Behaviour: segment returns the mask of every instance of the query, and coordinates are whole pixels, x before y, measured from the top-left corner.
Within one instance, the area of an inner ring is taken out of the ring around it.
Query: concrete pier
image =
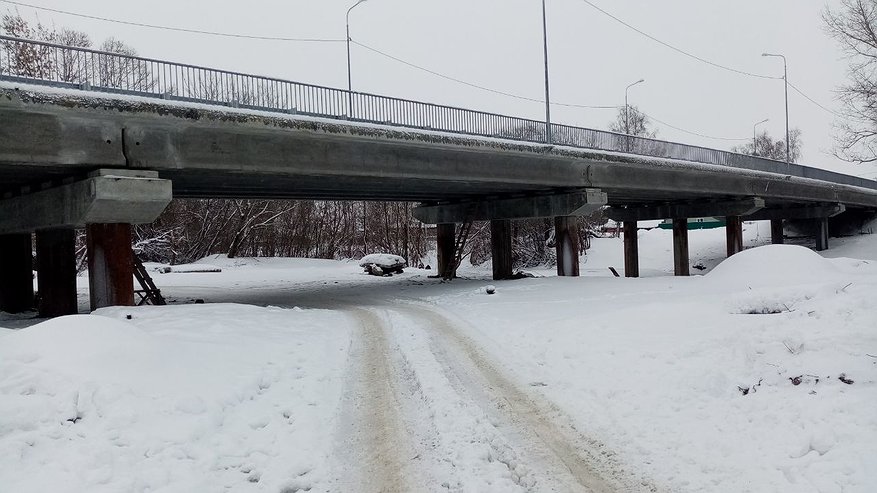
[[[639,277],[638,239],[637,221],[623,221],[624,260],[625,277]]]
[[[37,231],[35,237],[37,257],[38,287],[39,296],[38,303],[38,309],[40,317],[54,317],[78,313],[76,277],[75,234],[73,229],[54,229]]]
[[[771,235],[771,244],[784,244],[784,226],[783,219],[770,219]]]
[[[437,271],[439,276],[449,279],[457,276],[453,265],[455,253],[454,250],[455,245],[456,223],[441,223],[436,225],[437,255]]]
[[[676,276],[690,276],[690,271],[689,249],[688,234],[688,218],[673,218],[673,225],[674,259],[674,272]]]
[[[829,249],[829,218],[826,217],[816,219],[816,251],[823,251]]]
[[[109,306],[130,306],[134,304],[132,241],[132,229],[130,224],[87,224],[86,229],[89,276],[91,310]]]
[[[11,313],[20,313],[34,309],[34,299],[32,265],[32,251],[31,234],[8,234],[0,235],[0,311]]]
[[[555,238],[557,258],[557,276],[566,276],[577,277],[580,275],[579,264],[579,231],[578,218],[574,216],[560,216],[555,218]]]
[[[491,251],[492,257],[493,279],[498,280],[510,279],[513,274],[512,241],[512,229],[510,220],[492,220],[490,224],[491,228]]]
[[[727,256],[729,257],[743,250],[743,241],[742,216],[728,216],[726,219],[726,230]]]

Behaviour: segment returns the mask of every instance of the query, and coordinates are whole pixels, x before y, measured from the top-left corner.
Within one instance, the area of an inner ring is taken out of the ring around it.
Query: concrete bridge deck
[[[571,219],[607,206],[607,215],[625,224],[625,275],[638,276],[636,221],[667,218],[674,219],[674,258],[677,275],[688,275],[687,217],[726,216],[729,256],[742,249],[742,219],[772,219],[774,242],[782,242],[784,218],[814,221],[818,248],[828,248],[829,217],[877,211],[877,182],[806,167],[766,160],[746,160],[743,167],[353,122],[85,92],[76,93],[0,82],[0,274],[11,281],[0,284],[0,310],[15,312],[32,306],[30,270],[31,232],[36,232],[38,258],[61,260],[41,263],[41,313],[57,316],[75,309],[75,289],[71,291],[73,227],[88,227],[92,307],[133,303],[130,251],[131,223],[151,222],[172,197],[186,198],[212,197],[415,201],[423,204],[414,215],[425,222],[438,223],[439,273],[445,272],[453,256],[455,224],[472,220],[491,220],[495,278],[511,276],[511,219],[532,217],[555,217],[559,275],[578,275],[576,222]]]

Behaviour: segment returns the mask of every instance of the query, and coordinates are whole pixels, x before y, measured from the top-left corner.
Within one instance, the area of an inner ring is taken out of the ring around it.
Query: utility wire
[[[267,36],[219,32],[149,24],[102,17],[45,7],[12,0],[0,0],[0,2],[19,6],[71,16],[120,24],[132,26],[187,33],[207,35],[230,38],[263,40],[293,42],[304,42],[327,43],[345,42],[345,39],[317,38],[298,38]]]
[[[544,99],[533,98],[497,90],[440,73],[395,56],[355,40],[351,40],[352,43],[379,55],[410,67],[444,79],[481,90],[517,99],[544,104]],[[621,106],[613,106],[587,105],[567,103],[557,103],[553,102],[550,104],[558,106],[592,109],[616,109]]]
[[[544,100],[536,98],[532,98],[518,95],[497,90],[455,78],[415,64],[354,40],[350,40],[355,44],[375,53],[418,70],[455,82],[471,87],[497,94],[528,101],[544,104]],[[645,115],[653,120],[667,127],[692,135],[704,138],[723,141],[747,141],[751,139],[747,138],[728,138],[711,136],[691,131],[669,124],[650,115]],[[597,106],[568,103],[561,103],[551,102],[552,105],[577,108],[598,109],[620,109],[624,106]]]
[[[751,141],[750,137],[742,138],[731,138],[711,136],[691,131],[672,125],[644,112],[639,111],[645,116],[655,121],[664,126],[684,133],[703,138],[721,141],[730,141],[734,142]]]
[[[588,0],[581,0],[586,4],[603,14],[607,16],[626,27],[655,42],[685,56],[720,69],[735,73],[741,75],[764,79],[782,79],[781,77],[777,77],[758,74],[737,69],[711,61],[691,53],[668,43],[639,29],[607,11]]]
[[[832,110],[821,104],[806,94],[801,90],[789,81],[789,86],[800,95],[813,104],[825,111],[837,117],[842,117],[843,115],[833,110]]]

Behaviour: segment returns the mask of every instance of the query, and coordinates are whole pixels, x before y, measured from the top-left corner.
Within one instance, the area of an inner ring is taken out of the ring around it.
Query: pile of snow
[[[709,281],[726,286],[741,287],[739,286],[760,287],[818,283],[837,280],[842,274],[833,263],[807,248],[793,245],[767,245],[761,247],[745,250],[723,261],[705,276]]]
[[[332,452],[332,432],[342,389],[342,375],[349,339],[347,319],[339,313],[228,305],[119,308],[98,311],[101,315],[62,317],[2,336],[0,347],[0,457],[0,491],[305,491],[328,476],[325,457]]]
[[[359,265],[364,268],[368,265],[375,265],[382,268],[382,269],[389,270],[395,269],[407,266],[407,260],[400,256],[389,254],[372,254],[364,256],[360,261]]]
[[[390,275],[403,272],[403,268],[407,266],[407,260],[400,256],[389,254],[372,254],[364,256],[360,261],[359,265],[364,268],[366,273],[379,276],[386,275]]]

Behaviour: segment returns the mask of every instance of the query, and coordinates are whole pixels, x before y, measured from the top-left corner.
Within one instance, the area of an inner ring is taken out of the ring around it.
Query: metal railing
[[[0,35],[0,80],[5,80],[85,90],[310,116],[390,126],[547,144],[546,122],[542,121],[352,91],[197,66]],[[550,144],[727,166],[816,179],[877,190],[876,181],[749,155],[604,131],[552,123]]]

